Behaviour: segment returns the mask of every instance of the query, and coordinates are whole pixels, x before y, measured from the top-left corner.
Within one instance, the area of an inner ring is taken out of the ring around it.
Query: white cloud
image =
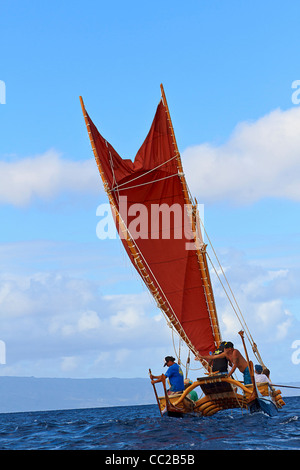
[[[284,310],[285,316],[286,314],[286,319],[282,321],[283,322],[277,324],[276,329],[276,338],[279,340],[284,340],[287,336],[289,332],[293,326],[293,319],[291,314],[288,310]]]
[[[290,362],[290,347],[294,340],[300,337],[300,325],[298,314],[299,291],[295,292],[293,285],[298,281],[298,270],[293,268],[287,269],[276,268],[270,269],[262,266],[258,261],[250,262],[241,254],[237,256],[235,250],[224,250],[220,256],[226,267],[226,274],[243,316],[261,355],[267,366],[272,370],[273,376],[281,377],[285,380],[292,380],[288,366]],[[238,332],[242,327],[229,303],[223,289],[212,271],[212,278],[223,340],[232,341],[238,349],[243,348]],[[255,360],[247,340],[249,356],[251,360]],[[290,284],[291,289],[281,287]],[[282,361],[287,365],[282,369]]]
[[[1,326],[0,339],[4,341],[7,347],[7,364],[0,372],[11,375],[18,374],[24,365],[22,375],[53,375],[53,364],[57,364],[54,375],[71,376],[123,375],[127,356],[132,362],[137,355],[141,358],[147,349],[148,355],[155,354],[155,350],[169,340],[169,329],[161,317],[160,324],[157,319],[157,312],[148,292],[131,294],[104,296],[99,292],[99,283],[89,280],[71,277],[67,274],[44,272],[32,274],[0,274],[0,310]],[[126,373],[129,377],[137,367],[143,370],[142,361],[133,365],[132,373],[129,369]]]
[[[183,152],[184,166],[188,183],[193,193],[202,197],[201,202],[209,201],[228,200],[237,203],[251,203],[264,198],[286,198],[300,202],[300,106],[284,111],[278,109],[253,122],[243,122],[238,125],[227,142],[217,147],[209,143],[188,148]]]
[[[300,153],[300,106],[284,111],[278,109],[253,122],[239,123],[228,141],[219,147],[209,143],[187,148],[183,153],[184,167],[189,185],[193,193],[200,196],[202,201],[232,200],[236,203],[251,203],[264,198],[286,198],[300,202]],[[64,159],[56,150],[49,150],[43,154],[10,161],[0,161],[0,203],[22,206],[29,204],[36,198],[49,200],[58,196],[61,192],[70,191],[90,193],[99,191],[102,186],[94,159],[75,161]]]
[[[68,357],[64,357],[62,358],[61,367],[62,371],[69,373],[69,372],[75,370],[78,366],[78,362],[79,364],[78,358],[74,357],[75,356],[72,356]]]
[[[257,306],[254,313],[255,319],[259,325],[261,325],[262,330],[266,332],[266,329],[272,330],[272,336],[274,332],[273,328],[284,320],[281,319],[285,318],[285,311],[283,307],[281,299],[275,299],[270,301],[264,302],[260,302]]]
[[[48,200],[53,198],[64,191],[88,192],[87,193],[99,191],[100,185],[99,176],[94,159],[79,161],[73,161],[65,159],[55,150],[49,150],[43,154],[10,161],[4,161],[0,162],[0,203],[11,204],[17,206],[24,206],[30,203],[34,198],[38,198]]]
[[[82,331],[86,331],[95,329],[99,329],[101,326],[101,322],[97,312],[93,311],[88,311],[83,313],[80,317],[78,321],[78,328],[79,332]]]
[[[86,278],[86,272],[69,269],[31,273],[26,270],[22,272],[13,263],[9,274],[8,260],[0,275],[0,314],[1,324],[0,339],[6,342],[7,364],[1,367],[1,374],[15,375],[58,376],[80,377],[115,376],[123,377],[146,376],[149,367],[159,374],[162,370],[163,358],[169,354],[174,354],[171,331],[146,290],[140,291],[140,282],[135,286],[136,293],[104,295],[105,283]],[[235,250],[221,252],[220,258],[224,263],[227,276],[252,334],[266,363],[274,370],[277,366],[273,361],[273,354],[281,354],[289,362],[291,344],[300,337],[297,304],[299,299],[298,270],[293,268],[283,269],[279,267],[272,269],[248,261],[245,256]],[[238,333],[240,326],[214,274],[211,273],[223,339],[233,341],[237,347],[241,347]],[[24,243],[7,246],[9,253],[17,253],[20,264],[32,263],[44,251],[39,249],[27,251]],[[60,246],[57,254],[54,247],[49,252],[52,259],[62,252]],[[104,272],[111,261],[102,259]],[[78,254],[78,246],[74,245],[74,253]],[[132,277],[125,286],[132,286]],[[0,251],[4,257],[5,244]],[[114,269],[120,269],[117,262]]]

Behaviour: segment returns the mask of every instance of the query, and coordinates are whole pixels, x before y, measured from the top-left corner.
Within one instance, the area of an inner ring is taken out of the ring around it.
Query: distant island
[[[0,413],[34,411],[40,411],[66,409],[91,408],[114,406],[140,405],[156,403],[152,387],[149,379],[143,378],[122,379],[116,378],[77,379],[59,378],[12,377],[4,376],[0,378]]]
[[[106,378],[84,379],[50,378],[20,377],[14,377],[4,376],[0,378],[0,413],[58,410],[65,409],[93,408],[115,406],[143,405],[156,403],[151,384],[149,378]],[[300,396],[300,390],[291,388],[281,388],[282,396]],[[300,382],[296,383],[290,383],[285,385],[300,387]]]

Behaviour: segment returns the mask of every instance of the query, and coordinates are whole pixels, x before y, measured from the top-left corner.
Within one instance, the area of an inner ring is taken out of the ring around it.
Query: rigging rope
[[[132,179],[118,185],[116,184],[117,185],[110,190],[114,192],[117,186],[119,188],[127,184],[131,183],[136,180],[147,175],[148,174],[154,171],[178,157],[178,154],[175,155],[168,160],[167,160],[159,165],[136,177]],[[125,188],[128,189],[130,188]]]
[[[252,336],[245,319],[240,308],[236,298],[233,292],[226,275],[217,255],[215,250],[209,237],[202,221],[199,216],[201,225],[211,247],[226,283],[232,296],[232,300],[230,297],[223,283],[211,258],[207,252],[207,256],[222,287],[230,303],[237,318],[245,332],[254,353],[257,359],[264,368],[265,366]],[[233,304],[233,300],[238,310],[238,313]]]
[[[136,185],[123,188],[120,188],[120,186],[116,186],[110,191],[119,191],[131,189],[138,187],[140,187],[149,184],[153,184],[153,183],[168,179],[169,178],[171,178],[175,176],[178,176],[178,173],[176,173],[156,180],[150,181]]]
[[[186,369],[186,377],[187,379],[188,372],[189,370],[193,371],[197,371],[205,368],[204,367],[199,361],[199,367],[197,368],[191,368],[189,367],[190,361],[189,361],[191,349],[187,346],[189,351],[188,354],[188,358],[187,363],[185,366],[180,360],[180,352],[178,354],[176,347],[174,339],[174,332],[179,336],[179,340],[179,341],[183,339],[177,334],[179,333],[175,330],[174,330],[173,325],[169,322],[167,321],[168,326],[171,328],[172,336],[172,340],[174,352],[178,361],[180,361],[180,366]],[[180,351],[180,347],[179,346],[179,351]]]

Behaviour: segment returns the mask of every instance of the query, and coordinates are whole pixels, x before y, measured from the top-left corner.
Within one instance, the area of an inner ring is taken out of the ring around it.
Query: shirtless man
[[[248,363],[237,349],[234,349],[233,343],[227,341],[224,347],[224,352],[218,355],[201,356],[199,357],[207,361],[213,359],[225,357],[233,365],[228,375],[230,377],[237,367],[244,376],[244,384],[246,385],[252,383],[248,366]]]

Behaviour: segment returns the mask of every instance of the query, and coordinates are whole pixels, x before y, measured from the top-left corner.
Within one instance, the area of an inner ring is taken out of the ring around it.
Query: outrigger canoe
[[[284,405],[280,390],[276,390],[269,384],[255,384],[252,364],[248,357],[249,370],[252,366],[252,385],[246,386],[241,382],[225,375],[212,373],[211,365],[200,357],[209,355],[218,348],[222,340],[208,263],[212,262],[203,239],[203,231],[207,235],[199,215],[197,200],[192,197],[187,184],[163,86],[161,84],[161,97],[149,133],[133,160],[121,158],[113,147],[99,132],[87,112],[81,96],[80,101],[90,141],[99,171],[111,208],[119,235],[129,258],[172,330],[187,347],[191,354],[200,359],[199,363],[207,375],[196,380],[181,394],[169,395],[164,383],[164,396],[158,397],[154,386],[154,391],[161,414],[177,416],[187,414],[210,416],[223,410],[235,408],[247,409],[251,412],[264,411],[271,415]],[[221,265],[217,257],[218,269],[222,273],[228,286],[226,293],[248,339],[258,364],[265,365],[238,306]],[[204,394],[195,402],[189,398],[189,392],[197,387]],[[218,277],[219,273],[212,264]]]

